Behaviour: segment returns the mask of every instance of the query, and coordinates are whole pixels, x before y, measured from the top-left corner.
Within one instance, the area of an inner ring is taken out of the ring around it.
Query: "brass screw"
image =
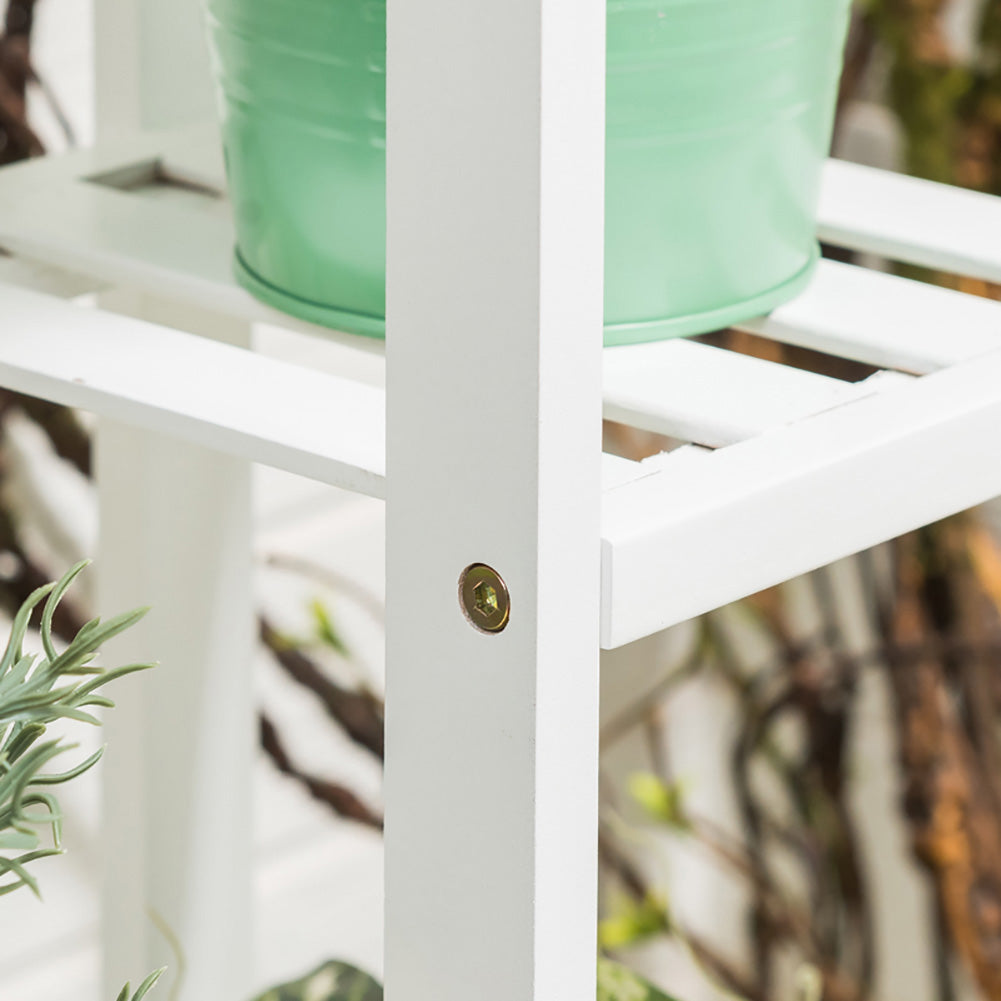
[[[484,564],[477,563],[468,566],[459,577],[459,592],[460,604],[466,618],[474,628],[486,633],[497,633],[503,630],[508,623],[510,615],[510,597],[506,584],[494,569]]]

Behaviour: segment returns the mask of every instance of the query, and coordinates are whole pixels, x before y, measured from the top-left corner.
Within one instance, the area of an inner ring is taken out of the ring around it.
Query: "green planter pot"
[[[608,0],[605,343],[619,344],[706,332],[766,312],[794,295],[806,283],[817,257],[815,218],[821,167],[829,145],[850,0]],[[207,0],[212,53],[221,95],[224,146],[237,227],[236,271],[242,285],[287,313],[337,329],[372,336],[384,335],[385,241],[385,0]]]

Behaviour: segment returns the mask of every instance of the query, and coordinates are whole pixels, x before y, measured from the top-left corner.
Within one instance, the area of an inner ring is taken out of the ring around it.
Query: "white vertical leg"
[[[167,128],[213,119],[213,96],[201,0],[94,0],[96,119],[98,139],[105,139],[140,128]]]
[[[160,666],[153,672],[123,681],[115,694],[120,707],[106,718],[108,750],[103,766],[105,871],[103,894],[104,997],[115,997],[124,980],[140,978],[156,966],[169,965],[168,985],[184,972],[178,1001],[246,1001],[251,989],[251,775],[255,744],[252,668],[254,643],[251,583],[251,471],[249,463],[110,422],[101,422],[97,438],[97,473],[100,499],[101,533],[97,565],[100,608],[109,613],[144,603],[153,606],[145,621],[115,644],[115,660],[158,658]],[[249,339],[245,326],[192,316],[168,315],[145,300],[138,311],[152,318],[238,343]],[[180,943],[177,956],[166,935]]]
[[[578,1001],[594,996],[596,879],[600,400],[605,0],[469,0],[389,0],[388,237],[388,633],[386,829],[386,984],[389,1001]],[[496,567],[511,589],[510,623],[495,636],[473,630],[458,607],[457,580],[464,567],[477,561]]]
[[[116,695],[120,708],[106,722],[109,751],[104,766],[104,842],[106,850],[102,906],[105,997],[115,997],[122,983],[168,963],[172,983],[184,969],[183,986],[175,1001],[245,1001],[251,986],[251,772],[256,739],[252,698],[253,610],[251,587],[251,470],[248,463],[104,421],[97,436],[97,474],[102,519],[98,563],[100,606],[110,611],[148,602],[154,609],[139,627],[117,642],[117,657],[161,660],[156,673],[124,681]],[[95,53],[98,138],[210,119],[213,101],[200,0],[95,0]],[[134,297],[120,308],[182,329],[249,346],[248,326]],[[175,956],[156,921],[180,944],[181,956]]]

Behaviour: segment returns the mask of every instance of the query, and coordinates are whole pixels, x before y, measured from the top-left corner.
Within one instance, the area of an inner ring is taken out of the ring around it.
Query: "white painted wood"
[[[210,196],[187,197],[181,212],[175,199],[112,190],[82,180],[130,164],[161,161],[167,171],[221,191],[224,183],[216,133],[195,127],[181,132],[140,136],[5,170],[0,177],[0,199],[6,203],[0,222],[0,239],[14,249],[114,281],[158,292],[166,289],[179,300],[254,320],[274,321],[320,334],[322,329],[290,319],[260,304],[236,285],[230,272],[233,229],[226,204]],[[839,241],[869,249],[873,239],[889,241],[896,256],[911,258],[922,253],[949,253],[985,242],[989,252],[994,244],[983,222],[999,212],[995,199],[832,160],[828,169],[824,214],[824,234],[843,233]],[[900,279],[823,262],[813,286],[796,303],[789,321],[780,321],[775,332],[811,347],[810,338],[819,338],[818,349],[859,355],[869,351],[874,332],[891,319],[890,328],[899,330],[929,307],[935,316],[956,306],[941,289],[926,289],[923,295],[906,290]],[[936,266],[977,271],[977,266],[935,259]],[[349,338],[360,349],[382,350],[378,342]],[[873,300],[885,301],[885,310],[871,312]],[[838,306],[836,319],[825,319],[831,304]],[[892,331],[884,348],[896,348]],[[870,200],[883,208],[874,214]]]
[[[382,342],[329,331],[280,314],[243,291],[232,277],[230,260],[234,237],[228,204],[218,197],[166,190],[120,191],[85,180],[133,165],[161,162],[165,170],[213,189],[224,187],[217,135],[213,129],[193,128],[171,133],[139,135],[88,150],[5,169],[0,175],[0,242],[23,255],[73,269],[101,281],[123,285],[247,320],[268,322],[338,340],[359,351],[382,353]],[[768,317],[742,325],[745,329],[791,343],[877,365],[924,373],[994,348],[1000,306],[976,298],[864,269],[822,261],[812,284],[801,296]],[[839,241],[867,247],[873,233],[885,233],[897,256],[913,257],[911,246],[959,248],[994,243],[980,221],[1000,212],[995,199],[835,161],[828,168],[825,232],[838,224],[846,235]],[[865,199],[875,199],[885,209],[875,214]],[[643,345],[614,351],[643,353]],[[934,261],[941,266],[960,267],[957,262]],[[950,336],[940,336],[945,324]]]
[[[18,287],[0,285],[7,321],[0,354],[0,383],[4,386],[267,465],[373,497],[384,497],[385,437],[385,392],[380,388],[259,356],[243,349],[116,314],[66,305]],[[644,475],[641,464],[612,455],[601,456],[604,490]],[[66,279],[67,294],[79,291],[78,282]],[[50,273],[44,271],[37,276],[49,287]],[[21,273],[34,280],[36,268]]]
[[[577,834],[593,820],[593,653],[587,637],[598,597],[587,588],[598,465],[595,415],[598,307],[578,291],[600,289],[600,170],[578,146],[600,149],[599,107],[571,53],[601,60],[599,11],[584,16],[566,0],[534,0],[515,10],[476,11],[444,31],[445,0],[416,12],[392,2],[391,50],[397,81],[391,96],[390,245],[390,465],[391,693],[388,964],[391,1001],[575,997],[592,990],[593,900],[586,894],[594,846]],[[605,457],[601,642],[618,645],[1001,492],[994,429],[1001,414],[998,304],[826,262],[803,297],[744,328],[776,339],[928,377],[880,375],[856,387],[685,343],[606,351],[606,413],[642,427],[725,448],[715,453],[691,447],[635,465]],[[254,413],[246,387],[260,384],[301,407],[306,376],[148,326],[135,344],[119,321],[73,312],[74,332],[35,299],[21,317],[33,338],[2,332],[7,377],[26,387],[235,454],[239,459],[112,425],[103,435],[108,565],[129,595],[151,594],[169,608],[193,560],[208,563],[203,585],[188,597],[196,622],[187,647],[182,619],[135,637],[240,688],[238,657],[212,631],[213,622],[240,628],[250,609],[238,536],[245,506],[245,458],[258,459],[375,494],[382,474],[377,416],[383,397],[349,383],[335,401],[321,400],[331,383],[310,382],[306,397],[339,420],[304,430],[294,407]],[[165,140],[145,138],[0,175],[0,242],[31,258],[214,312],[213,321],[175,319],[212,335],[225,331],[220,315],[319,332],[273,312],[236,287],[228,271],[232,232],[224,201],[166,191],[124,192],[87,181],[94,173],[167,156]],[[138,725],[119,744],[134,751],[110,783],[112,819],[150,838],[112,845],[123,903],[111,913],[112,980],[155,954],[140,909],[149,886],[193,943],[194,993],[228,980],[247,937],[238,927],[221,947],[200,915],[242,896],[245,859],[236,845],[201,897],[181,875],[176,852],[191,830],[165,827],[171,837],[155,841],[157,805],[131,799],[138,787],[163,788],[180,825],[204,792],[194,761],[155,760],[171,733],[144,737]],[[935,267],[998,280],[997,201],[834,163],[828,168],[822,235],[835,242]],[[472,633],[456,611],[455,578],[475,558],[498,564],[528,613],[499,638]],[[209,144],[174,161],[201,181],[219,176]],[[196,668],[163,695],[196,706],[203,695]],[[245,777],[239,741],[224,740],[238,787]],[[223,730],[238,736],[249,717],[237,699]],[[79,349],[114,346],[106,373]],[[218,830],[239,814],[239,794],[219,805]],[[463,908],[474,897],[487,922],[470,922]],[[436,44],[464,56],[427,63]],[[378,353],[379,342],[343,340]],[[220,736],[195,727],[196,743]],[[191,482],[213,487],[194,499]],[[580,348],[593,335],[594,359]],[[451,810],[460,789],[463,816]]]
[[[713,450],[702,446],[689,444],[645,458],[639,464],[644,475],[652,475],[658,472],[668,464],[673,471],[677,471],[690,463],[700,463],[713,454]],[[640,477],[632,477],[633,480]],[[608,488],[614,489],[614,486]]]
[[[731,444],[869,394],[870,390],[863,383],[850,383],[687,340],[676,340],[604,349],[603,380],[604,414],[606,419],[691,442],[714,447]]]
[[[382,353],[383,342],[345,334],[297,320],[264,304],[238,285],[232,273],[234,230],[228,202],[210,192],[216,180],[217,138],[202,128],[173,133],[139,134],[61,156],[15,165],[0,172],[0,245],[20,255],[88,275],[100,281],[251,322],[271,323],[346,343],[359,351]],[[205,192],[156,187],[135,191],[121,190],[91,179],[162,161],[168,171],[175,165],[183,179],[210,186]]]
[[[13,322],[5,335],[4,370],[9,384],[51,398],[121,416],[220,448],[373,494],[381,492],[381,393],[374,389],[270,363],[247,354],[148,326],[84,311],[24,292],[9,290],[4,294],[10,318],[20,315],[25,325],[19,333]],[[951,333],[936,340],[917,321],[907,329],[872,327],[873,350],[914,370],[982,356],[992,343],[998,306],[987,301],[936,290],[933,298],[925,298],[926,287],[898,280],[887,286],[884,279],[881,290],[896,289],[925,307],[924,314]],[[322,420],[306,425],[291,405],[264,412],[245,389],[267,383],[272,399],[292,401],[299,407],[312,398],[318,414],[330,413],[329,435]],[[650,474],[650,467],[612,469],[615,460],[605,459],[608,486]],[[766,395],[751,381],[738,394],[741,407]],[[675,433],[681,420],[693,420],[692,435],[700,436],[695,409],[671,417]],[[679,456],[674,455],[658,460],[671,475],[680,475]],[[838,323],[836,285],[831,285],[828,305],[833,327]],[[888,388],[886,376],[857,387],[865,393]],[[969,322],[953,331],[946,303]],[[910,330],[915,333],[910,361],[900,359]],[[628,349],[605,351],[615,366]],[[650,409],[663,406],[656,391],[648,394]],[[681,352],[705,354],[709,349],[687,344]],[[681,355],[677,348],[657,345],[658,353]],[[837,267],[855,281],[856,269]],[[874,295],[871,308],[878,313],[881,299]],[[630,419],[645,422],[638,407]],[[717,411],[711,408],[700,417],[713,419]],[[813,316],[824,316],[819,299]],[[781,310],[769,322],[783,322]],[[342,469],[346,453],[355,456]],[[114,367],[104,364],[108,357],[116,359]],[[885,344],[889,329],[894,337]]]
[[[870,252],[897,260],[1001,283],[1001,244],[996,236],[1001,230],[1001,200],[991,196],[832,159],[825,169],[819,212],[821,238],[836,245]]]
[[[225,195],[227,188],[224,156],[219,129],[214,121],[211,125],[174,130],[164,138],[160,157],[165,173],[219,192]]]
[[[156,672],[131,679],[116,694],[121,707],[107,719],[107,740],[112,749],[104,769],[102,842],[105,853],[102,920],[104,994],[111,997],[126,979],[165,964],[177,1001],[244,1001],[252,989],[251,776],[256,747],[256,721],[251,670],[255,639],[251,549],[251,464],[244,459],[110,420],[100,421],[95,448],[101,524],[98,563],[100,608],[113,610],[145,603],[153,607],[146,620],[115,644],[118,659],[158,658]],[[201,316],[155,301],[130,298],[118,305],[232,343],[249,344],[249,330],[237,321]],[[180,956],[173,951],[167,936],[179,943]],[[142,324],[123,320],[135,334]],[[194,383],[205,375],[187,374]],[[114,355],[102,359],[111,368]]]
[[[601,0],[534,0],[456,5],[450,0],[388,0],[388,440],[387,463],[388,642],[386,810],[386,987],[388,1001],[568,1001],[594,997],[596,896],[599,467],[603,172],[604,4]],[[456,597],[461,569],[479,560],[500,570],[513,594],[510,624],[500,635],[479,634],[464,620]]]
[[[829,261],[821,261],[808,288],[798,297],[767,316],[739,325],[741,329],[784,342],[882,367],[924,374],[1001,348],[1001,303],[876,271]]]
[[[8,210],[5,202],[0,231],[0,244],[17,253],[98,277],[110,284],[131,288],[249,321],[268,322],[344,341],[360,350],[383,351],[382,342],[334,332],[295,320],[257,300],[237,284],[232,272],[233,229],[231,220],[223,212],[203,212],[165,198],[153,198],[87,183],[27,195]]]
[[[268,319],[296,329],[319,330],[276,313],[237,287],[230,274],[231,226],[224,204],[211,210],[189,196],[183,203],[66,180],[126,162],[148,160],[158,148],[171,149],[178,141],[160,138],[159,145],[150,138],[121,146],[119,154],[73,155],[76,167],[38,173],[15,167],[17,182],[0,180],[0,190],[16,195],[12,210],[0,216],[0,237],[23,254],[53,260],[106,281],[158,292],[174,299],[246,319]],[[1001,306],[985,300],[854,267],[823,261],[810,288],[798,299],[765,318],[742,325],[754,333],[874,364],[923,373],[994,349],[1001,326]],[[606,361],[606,416],[653,430],[715,444],[738,439],[758,429],[824,408],[837,385],[740,359],[725,360],[735,381],[743,383],[745,369],[774,373],[784,392],[773,396],[759,378],[753,388],[734,396],[721,390],[730,380],[675,365],[674,352],[689,358],[712,359],[708,349],[660,344],[608,349]],[[211,176],[212,145],[203,138],[192,141],[186,167],[194,176]],[[381,352],[382,342],[340,334],[352,350]],[[787,396],[794,404],[788,414],[780,413]],[[761,392],[768,411],[760,414]],[[743,412],[745,421],[732,422]]]
[[[0,287],[6,317],[0,354],[0,380],[6,386],[161,433],[377,497],[384,493],[384,392],[377,388],[261,357],[246,350],[127,317],[67,305],[48,297],[10,287]]]
[[[98,291],[103,288],[103,284],[85,276],[22,257],[7,256],[0,254],[0,283],[43,293],[64,299],[71,299]]]
[[[374,496],[383,496],[384,392],[378,388],[264,359],[247,352],[141,322],[69,306],[11,287],[3,291],[10,323],[0,367],[8,386],[88,409]],[[604,351],[605,417],[711,446],[729,444],[874,392],[871,383],[850,384],[683,340]]]
[[[94,15],[97,130],[99,141],[144,127],[161,128],[202,122],[214,119],[214,97],[200,0],[93,0]]]
[[[3,291],[9,320],[0,367],[6,385],[62,402],[82,406],[201,443],[376,495],[381,492],[382,444],[381,439],[382,393],[377,389],[265,360],[240,350],[132,320],[69,306],[38,295],[10,288]],[[650,463],[636,464],[606,456],[606,489],[651,473]],[[678,453],[656,460],[665,473],[675,476],[682,458]],[[275,409],[261,409],[256,395],[266,392]],[[360,457],[345,465],[344,455],[352,451]],[[888,383],[884,377],[869,382],[870,388]],[[303,411],[313,414],[311,421],[301,421]],[[697,345],[687,345],[702,352],[712,352]]]
[[[886,391],[685,464],[674,475],[669,455],[658,473],[606,493],[603,506],[603,646],[617,646],[1001,494],[1001,442],[996,431],[1001,414],[1001,356],[998,352],[919,379],[896,383]]]
[[[0,174],[0,190],[5,196],[15,190],[25,193],[43,187],[52,188],[129,170],[143,164],[161,164],[162,172],[206,189],[203,194],[225,195],[226,179],[218,125],[213,120],[200,124],[190,124],[173,128],[134,128],[101,138],[97,144],[82,146],[63,152],[5,166]],[[209,205],[215,200],[210,197],[204,204]]]
[[[602,453],[602,491],[608,490],[634,480],[645,474],[642,463],[611,454]]]
[[[249,995],[252,950],[250,780],[257,726],[248,674],[253,646],[254,607],[250,585],[251,467],[248,461],[103,419],[97,434],[97,474],[102,513],[100,576],[103,598],[113,606],[121,599],[153,601],[158,607],[123,644],[155,651],[164,664],[144,689],[136,678],[134,713],[117,714],[119,767],[107,772],[104,807],[107,830],[103,927],[104,992],[112,997],[124,975],[139,976],[159,960],[173,959],[174,1001],[237,1001]],[[176,125],[211,121],[213,104],[200,0],[94,0],[97,139]],[[134,295],[123,307],[209,337],[250,346],[247,323]],[[150,931],[148,908],[153,907],[180,942],[183,957],[171,957],[163,939]],[[58,188],[48,188],[53,204],[39,204],[40,221],[63,211]],[[89,223],[92,233],[116,226],[98,213]],[[77,182],[79,191],[129,195]],[[193,383],[212,375],[212,370],[185,373]],[[154,226],[145,237],[155,243],[163,234]],[[169,287],[146,290],[169,299]]]

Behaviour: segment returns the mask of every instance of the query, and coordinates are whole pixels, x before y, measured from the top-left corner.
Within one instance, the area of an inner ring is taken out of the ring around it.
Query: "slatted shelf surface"
[[[805,347],[868,364],[922,375],[994,350],[997,345],[997,306],[993,301],[859,267],[822,260],[808,289],[799,297],[766,316],[742,325],[743,329],[786,343]]]
[[[1001,243],[996,236],[1001,230],[1001,201],[976,193],[832,159],[826,167],[820,207],[820,236],[832,244],[882,255],[892,259],[940,270],[1001,283]]]
[[[5,329],[0,334],[0,383],[31,394],[189,440],[378,498],[384,495],[385,400],[381,389],[287,364],[217,342],[116,315],[72,306],[45,295],[1,285]]]
[[[638,462],[607,455],[604,470],[602,643],[610,648],[1001,493],[1001,304],[874,270],[824,261],[800,298],[741,328],[761,338],[861,363],[876,373],[853,382],[690,340],[605,349],[603,410],[607,419],[665,436],[682,447]],[[381,342],[340,335],[289,319],[256,301],[236,285],[229,270],[233,235],[214,136],[208,131],[133,139],[124,144],[9,168],[0,174],[0,246],[12,251],[0,276],[23,287],[1,289],[8,323],[0,335],[0,381],[33,393],[116,416],[375,496],[384,496],[384,391],[379,387],[301,369],[233,348],[63,302],[26,288],[69,296],[95,285],[126,286],[245,320],[271,323],[338,341],[358,351],[381,353]],[[1001,200],[832,161],[825,172],[821,236],[843,247],[1001,282]],[[193,182],[182,188],[142,181],[165,175]],[[267,411],[257,402],[267,385]]]

